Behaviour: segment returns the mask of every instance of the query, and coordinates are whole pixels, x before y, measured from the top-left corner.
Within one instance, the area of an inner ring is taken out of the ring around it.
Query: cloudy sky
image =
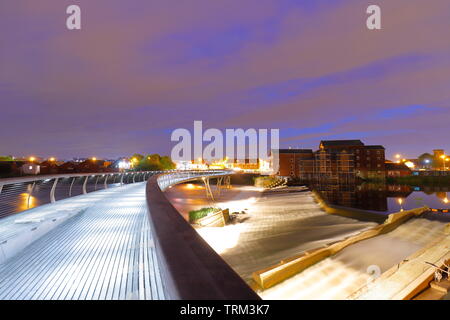
[[[55,156],[62,158],[77,156],[115,157],[138,152],[171,154],[170,132],[177,128],[192,128],[194,120],[202,120],[205,127],[222,128],[281,128],[281,146],[316,148],[321,139],[360,139],[369,144],[384,144],[389,157],[398,152],[409,158],[434,148],[444,148],[450,153],[450,0],[398,0],[394,1],[326,0],[224,0],[95,0],[1,0],[0,8],[0,154]],[[382,8],[382,31],[369,31],[366,27],[366,7],[376,2]],[[82,31],[69,31],[66,27],[66,7],[77,3],[82,9]]]

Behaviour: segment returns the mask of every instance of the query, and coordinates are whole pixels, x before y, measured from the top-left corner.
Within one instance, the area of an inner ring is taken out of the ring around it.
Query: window
[[[380,168],[381,166],[381,164],[378,164],[377,167]]]

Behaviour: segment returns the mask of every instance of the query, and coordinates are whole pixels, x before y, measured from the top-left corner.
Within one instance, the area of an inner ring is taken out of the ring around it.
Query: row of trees
[[[158,154],[153,154],[145,156],[141,154],[136,153],[131,157],[131,161],[134,169],[139,171],[168,170],[175,169],[176,167],[175,162],[174,164],[169,156],[161,156]]]

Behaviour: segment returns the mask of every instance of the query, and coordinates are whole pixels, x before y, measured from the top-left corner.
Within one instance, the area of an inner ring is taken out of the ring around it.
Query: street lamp
[[[399,204],[401,209],[400,210],[400,211],[404,211],[403,208],[402,204],[403,206],[403,198],[398,198],[397,201]]]
[[[30,157],[29,160],[30,162],[34,162],[36,160],[35,157]]]
[[[445,172],[446,170],[446,162],[449,161],[449,157],[448,159],[445,155],[441,155],[440,157],[443,161],[443,168]]]

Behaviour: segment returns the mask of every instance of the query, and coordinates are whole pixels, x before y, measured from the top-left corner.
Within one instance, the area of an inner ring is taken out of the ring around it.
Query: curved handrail
[[[181,299],[185,300],[198,299],[212,300],[225,299],[234,299],[239,300],[244,299],[259,300],[259,297],[245,282],[205,241],[180,214],[168,200],[163,191],[168,187],[175,184],[205,177],[214,177],[230,175],[230,171],[206,171],[201,172],[184,172],[155,175],[149,178],[146,189],[149,218],[155,243],[159,266],[164,285],[165,295],[170,299]]]
[[[70,198],[75,194],[71,191],[75,181],[81,182],[81,194],[88,194],[88,185],[95,190],[103,188],[105,189],[112,185],[121,185],[134,182],[146,182],[150,175],[161,173],[163,171],[133,171],[131,172],[110,172],[88,173],[59,174],[26,176],[0,179],[0,202],[4,203],[12,204],[17,202],[19,196],[24,194],[28,195],[28,203],[30,198],[39,195],[40,199],[40,205],[57,202],[55,194],[58,194],[60,199]],[[14,213],[18,213],[17,211],[11,212],[9,208],[4,206],[0,208],[0,219]],[[19,212],[31,209],[29,205],[24,207]],[[45,186],[42,188],[38,188],[38,192],[35,191],[37,186]],[[67,188],[63,191],[61,188]]]
[[[5,185],[18,183],[39,181],[44,180],[59,178],[70,178],[83,177],[100,176],[127,175],[132,174],[153,173],[153,174],[157,173],[161,173],[163,171],[132,171],[128,172],[111,172],[89,173],[84,173],[62,174],[36,175],[22,176],[18,177],[6,178],[0,178],[0,185]]]

